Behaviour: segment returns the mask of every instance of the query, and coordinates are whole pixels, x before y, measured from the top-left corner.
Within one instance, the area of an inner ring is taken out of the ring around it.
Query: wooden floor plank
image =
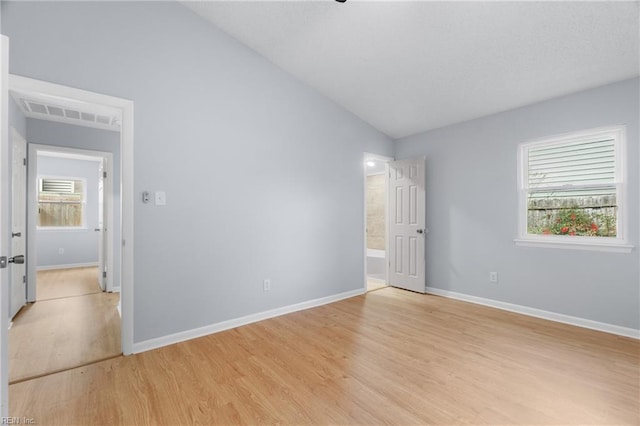
[[[287,315],[129,357],[122,357],[10,386],[10,415],[34,418],[39,425],[132,424],[141,425],[248,424],[640,424],[640,343],[636,340],[552,322],[444,298],[385,288],[343,301]]]

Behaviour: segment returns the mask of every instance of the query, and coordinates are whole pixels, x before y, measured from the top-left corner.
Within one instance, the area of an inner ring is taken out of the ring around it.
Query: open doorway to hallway
[[[118,126],[108,130],[103,122],[98,125],[76,125],[70,109],[37,102],[33,97],[26,99],[18,92],[11,99],[24,115],[23,129],[28,143],[27,228],[28,244],[26,260],[28,264],[26,298],[27,304],[14,316],[8,339],[9,382],[14,383],[121,355],[121,324],[119,312],[120,262],[114,268],[114,260],[121,256],[119,247],[113,244],[115,230],[120,229],[120,218],[114,223],[114,205],[120,208],[119,176],[114,183],[114,156],[119,159],[120,133]],[[39,119],[37,111],[55,112],[58,107],[70,123],[53,114],[54,120]],[[76,116],[82,117],[91,113],[79,111]],[[78,145],[99,150],[77,149]]]
[[[388,175],[388,163],[392,158],[369,154],[365,154],[365,219],[366,277],[366,290],[371,291],[386,287],[388,283],[387,237],[388,227],[387,220],[388,214],[387,197]]]

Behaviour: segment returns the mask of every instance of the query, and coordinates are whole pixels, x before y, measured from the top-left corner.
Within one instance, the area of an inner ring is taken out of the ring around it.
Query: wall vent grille
[[[96,111],[82,111],[78,109],[62,105],[58,105],[14,94],[14,98],[27,117],[67,123],[110,130],[120,130],[120,121],[117,115],[112,115],[106,114]]]

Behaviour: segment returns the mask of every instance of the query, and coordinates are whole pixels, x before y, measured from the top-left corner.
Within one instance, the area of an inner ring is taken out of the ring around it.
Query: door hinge
[[[103,278],[106,278],[107,276],[107,272],[105,271],[103,271]]]
[[[26,275],[23,275],[23,281],[22,279],[23,283],[26,283]]]
[[[27,164],[26,158],[23,158],[23,166],[26,166]]]
[[[107,178],[107,173],[105,170],[103,173],[103,178]]]

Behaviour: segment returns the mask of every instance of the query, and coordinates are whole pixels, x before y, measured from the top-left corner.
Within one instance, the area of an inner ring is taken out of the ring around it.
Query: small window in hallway
[[[84,223],[85,184],[83,179],[68,179],[40,178],[38,182],[38,227],[82,227]]]

